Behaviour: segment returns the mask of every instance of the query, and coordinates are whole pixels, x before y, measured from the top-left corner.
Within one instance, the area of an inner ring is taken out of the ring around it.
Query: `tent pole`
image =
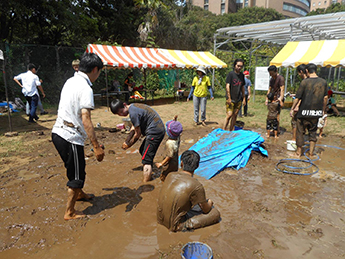
[[[284,95],[287,91],[287,87],[289,72],[289,67],[287,67],[286,70],[285,87],[284,86],[285,90],[284,88]]]
[[[338,74],[337,87],[337,91],[339,91],[339,82],[341,74],[341,67],[339,67],[338,70]]]
[[[0,49],[0,60],[3,60],[3,70],[2,68],[5,90],[6,99],[8,110],[8,114],[9,124],[10,132],[12,132],[12,128],[11,113],[10,115],[11,111],[9,104],[8,92],[7,87],[6,74],[5,72],[6,60],[3,56],[3,53]]]
[[[106,77],[105,75],[106,81],[106,89],[107,103],[107,108],[109,111],[109,100],[108,85],[108,77],[107,68],[105,68],[105,73]]]

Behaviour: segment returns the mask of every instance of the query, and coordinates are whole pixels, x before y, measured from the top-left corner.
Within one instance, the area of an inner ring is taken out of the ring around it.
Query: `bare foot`
[[[68,220],[82,218],[83,218],[87,216],[83,213],[79,211],[75,211],[74,213],[70,214],[66,213],[64,216],[64,220]]]
[[[203,121],[201,122],[202,126],[206,126],[206,125],[205,121]]]
[[[278,137],[280,136],[275,136],[276,139],[280,138]]]
[[[322,135],[319,135],[319,138],[322,138]]]
[[[299,159],[301,158],[301,155],[296,153],[297,152],[295,152],[287,154],[292,158]]]
[[[87,201],[91,200],[94,196],[95,195],[89,195],[82,191],[81,191],[78,196],[77,201]]]

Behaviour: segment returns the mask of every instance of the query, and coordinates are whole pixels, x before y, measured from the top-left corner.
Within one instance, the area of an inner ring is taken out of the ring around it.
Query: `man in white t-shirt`
[[[45,98],[45,96],[41,83],[42,82],[36,74],[37,70],[36,66],[34,64],[30,63],[28,66],[28,71],[24,73],[22,73],[14,77],[14,81],[21,87],[22,87],[22,92],[24,95],[26,99],[29,104],[30,109],[29,120],[30,124],[36,122],[33,120],[37,120],[40,118],[36,115],[36,111],[38,103],[39,97],[37,89],[37,87],[39,88],[42,94],[43,98]]]
[[[67,80],[61,92],[60,101],[58,111],[58,116],[52,130],[52,140],[64,163],[67,173],[68,180],[67,184],[68,188],[68,198],[67,207],[64,216],[65,220],[80,218],[85,216],[82,212],[76,211],[74,207],[77,200],[88,200],[92,197],[86,194],[82,189],[85,181],[85,169],[84,142],[88,136],[93,146],[96,158],[99,162],[103,160],[104,152],[97,140],[93,125],[91,119],[91,112],[94,108],[94,103],[92,86],[92,82],[96,81],[103,67],[102,61],[95,53],[84,53],[80,61],[79,70],[74,76]]]

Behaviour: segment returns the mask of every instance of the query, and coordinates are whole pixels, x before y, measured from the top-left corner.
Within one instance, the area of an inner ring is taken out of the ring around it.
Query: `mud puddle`
[[[156,209],[159,191],[162,184],[158,178],[143,185],[140,157],[137,151],[138,143],[128,153],[120,148],[126,134],[105,132],[97,132],[102,136],[101,141],[106,147],[105,161],[98,163],[87,145],[85,149],[88,156],[87,165],[87,180],[84,188],[87,193],[93,193],[96,197],[90,202],[77,202],[77,209],[88,213],[88,218],[67,222],[63,220],[66,198],[66,181],[64,168],[51,143],[41,147],[46,156],[37,158],[24,166],[14,167],[2,174],[0,179],[2,196],[0,214],[0,258],[73,258],[77,257],[90,258],[180,258],[181,247],[186,243],[192,241],[206,242],[213,250],[215,258],[299,258],[344,258],[345,252],[344,181],[345,174],[343,170],[345,151],[323,146],[317,147],[320,160],[315,162],[321,170],[319,174],[311,176],[302,176],[280,173],[273,168],[280,159],[288,157],[285,141],[291,138],[291,134],[286,132],[278,139],[265,140],[265,146],[269,154],[269,158],[253,153],[246,167],[238,171],[227,169],[209,180],[196,176],[205,188],[207,197],[211,198],[221,213],[222,220],[219,224],[192,232],[172,233],[156,222]],[[199,140],[195,136],[204,136],[212,130],[209,126],[186,129],[183,133],[180,154]],[[318,144],[345,148],[344,139],[335,137],[327,137],[320,140]],[[156,160],[164,159],[164,144],[157,153]],[[155,168],[155,177],[160,174]]]

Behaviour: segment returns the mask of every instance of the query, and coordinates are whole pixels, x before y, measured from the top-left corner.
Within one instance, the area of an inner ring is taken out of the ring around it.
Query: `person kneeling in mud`
[[[205,191],[203,186],[197,179],[193,178],[194,172],[199,166],[200,157],[198,153],[192,150],[186,150],[181,156],[181,164],[182,172],[172,172],[168,174],[164,182],[159,196],[157,212],[157,219],[158,223],[163,225],[173,232],[191,230],[207,226],[218,223],[220,220],[220,213],[217,209],[213,207],[213,203],[210,199],[206,199]]]

